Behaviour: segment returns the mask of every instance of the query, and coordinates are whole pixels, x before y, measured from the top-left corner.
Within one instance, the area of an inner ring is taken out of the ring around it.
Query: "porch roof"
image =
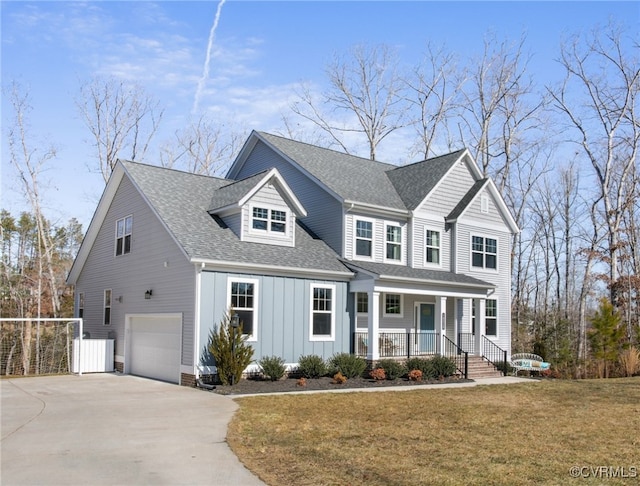
[[[418,283],[451,286],[462,286],[466,288],[474,288],[490,290],[496,287],[494,284],[466,275],[447,271],[427,269],[419,269],[401,265],[378,263],[359,261],[342,260],[343,263],[351,270],[357,273],[363,273],[377,280],[390,280],[398,282],[404,282],[408,284],[414,284]]]

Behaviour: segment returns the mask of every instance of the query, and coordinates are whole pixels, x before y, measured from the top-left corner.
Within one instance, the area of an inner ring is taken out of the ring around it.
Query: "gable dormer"
[[[216,191],[212,199],[209,213],[222,219],[227,226],[232,229],[241,241],[295,247],[295,230],[297,218],[306,216],[305,210],[293,192],[276,169],[271,169],[239,181],[232,182]]]

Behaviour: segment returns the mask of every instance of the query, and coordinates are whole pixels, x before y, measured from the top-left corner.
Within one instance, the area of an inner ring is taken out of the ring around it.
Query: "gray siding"
[[[445,216],[449,214],[473,185],[476,181],[464,162],[458,162],[454,167],[435,189],[418,210],[425,210],[430,213]]]
[[[76,296],[80,291],[85,293],[84,329],[90,332],[92,338],[107,338],[110,331],[116,335],[116,355],[124,356],[125,314],[181,313],[183,317],[182,364],[191,366],[193,358],[194,294],[194,269],[127,177],[124,177],[117,192],[76,284]],[[115,257],[115,229],[116,221],[129,215],[133,216],[131,253]],[[112,288],[111,325],[103,326],[103,291]],[[147,289],[153,289],[153,297],[145,301],[144,294]],[[122,296],[122,302],[117,301]]]
[[[322,189],[298,169],[270,149],[263,142],[258,142],[238,174],[236,179],[242,179],[258,173],[275,167],[280,173],[309,215],[301,221],[320,237],[338,254],[342,255],[342,204]]]
[[[254,350],[254,362],[266,356],[277,356],[282,358],[288,363],[296,363],[301,355],[317,354],[325,358],[331,357],[336,352],[350,352],[350,317],[347,300],[347,282],[313,280],[309,279],[204,271],[202,275],[201,289],[202,293],[200,314],[201,322],[199,333],[201,356],[205,356],[211,330],[220,323],[229,306],[228,295],[228,278],[253,279],[258,280],[258,304],[257,341],[250,343]],[[335,339],[331,341],[310,341],[310,290],[312,284],[328,284],[335,285]],[[204,361],[200,364],[209,365],[213,363]]]
[[[413,222],[413,268],[433,268],[448,271],[452,270],[451,263],[451,231],[446,230],[444,219],[437,221],[424,218],[419,216],[415,216]],[[440,266],[433,265],[425,263],[426,243],[426,229],[440,231]]]
[[[242,209],[243,229],[243,241],[286,246],[294,246],[295,224],[295,216],[291,210],[287,205],[278,191],[272,186],[264,186],[248,201]],[[264,231],[260,231],[252,229],[252,207],[266,208],[270,210],[274,209],[287,212],[286,234],[271,233]]]
[[[355,255],[355,221],[359,219],[370,221],[373,223],[373,253],[371,261],[379,263],[396,263],[406,265],[408,252],[408,239],[409,225],[404,221],[378,218],[369,216],[361,213],[347,213],[345,216],[345,258],[352,260],[364,259]],[[399,225],[402,229],[402,249],[400,262],[386,260],[386,224]]]

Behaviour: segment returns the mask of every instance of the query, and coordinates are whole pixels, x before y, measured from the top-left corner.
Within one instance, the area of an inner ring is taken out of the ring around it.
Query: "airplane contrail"
[[[195,94],[193,107],[192,110],[192,114],[195,114],[198,110],[201,94],[209,74],[211,54],[213,46],[216,31],[219,21],[222,7],[226,0],[220,0],[217,9],[213,24],[210,32],[204,67],[202,76],[198,83],[197,89]]]

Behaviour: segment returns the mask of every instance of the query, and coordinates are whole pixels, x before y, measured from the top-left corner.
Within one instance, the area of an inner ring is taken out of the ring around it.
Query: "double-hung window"
[[[402,309],[402,294],[395,294],[387,293],[385,294],[384,313],[384,317],[402,317],[403,314]]]
[[[373,222],[364,220],[356,220],[355,239],[355,252],[357,256],[366,257],[373,257]]]
[[[258,207],[254,207],[252,211],[252,228],[255,230],[286,234],[287,212],[282,210],[270,209]]]
[[[112,293],[112,289],[104,289],[103,312],[103,325],[111,325],[111,311]]]
[[[497,240],[495,239],[476,236],[472,236],[472,266],[478,268],[491,269],[493,270],[497,269]]]
[[[485,302],[485,335],[490,336],[497,336],[497,300],[493,299],[487,299]],[[471,309],[471,331],[475,336],[476,328],[476,309],[475,300],[472,300]]]
[[[441,243],[440,232],[438,231],[427,229],[425,237],[425,263],[433,265],[440,265],[440,251]]]
[[[319,341],[320,340],[333,340],[335,327],[335,307],[334,302],[335,290],[335,286],[331,285],[311,285],[311,316],[310,323],[311,327],[310,332],[311,340]]]
[[[234,279],[229,281],[229,299],[232,311],[238,315],[242,329],[243,334],[249,335],[251,340],[255,340],[257,328],[257,293],[258,281],[251,279]]]
[[[116,221],[116,247],[115,252],[116,256],[131,253],[132,221],[132,216],[128,216]]]
[[[388,224],[386,227],[386,255],[385,253],[386,260],[401,262],[402,246],[402,229],[400,226]]]

